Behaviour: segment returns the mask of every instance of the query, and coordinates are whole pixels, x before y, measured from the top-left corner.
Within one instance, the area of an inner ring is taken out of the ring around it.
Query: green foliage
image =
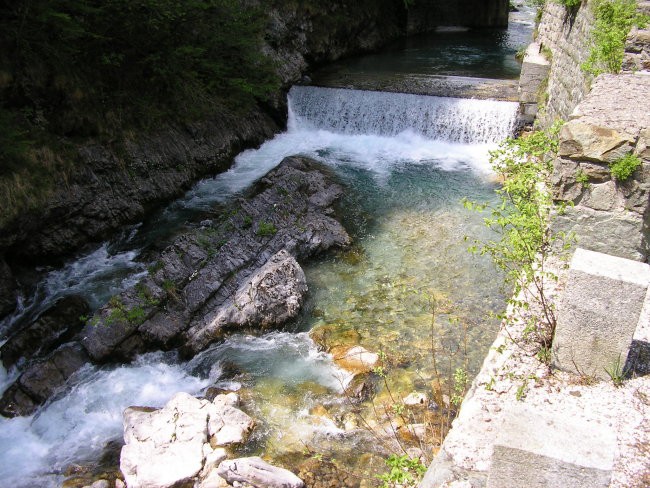
[[[576,182],[580,184],[583,188],[588,188],[590,184],[589,183],[589,177],[583,170],[579,168],[576,172],[575,177]]]
[[[595,19],[595,25],[592,33],[590,54],[586,62],[581,66],[584,71],[595,76],[601,73],[616,73],[620,71],[623,59],[625,42],[627,35],[632,27],[636,25],[641,27],[647,24],[650,19],[649,15],[644,15],[637,12],[637,0],[596,0],[593,4]]]
[[[4,107],[43,113],[42,121],[31,121],[63,135],[91,135],[126,124],[148,127],[160,116],[191,117],[202,114],[215,101],[229,101],[233,107],[249,104],[255,97],[264,98],[277,86],[272,67],[259,51],[265,20],[263,10],[233,0],[88,0],[17,0],[0,5],[0,76],[0,91]]]
[[[253,223],[253,220],[251,216],[250,215],[246,215],[243,219],[242,226],[242,228],[246,229],[251,227]]]
[[[104,324],[108,326],[119,323],[128,323],[134,325],[138,325],[145,321],[147,316],[146,312],[142,306],[138,305],[131,308],[127,308],[123,301],[117,296],[113,296],[108,303],[110,310],[104,320]]]
[[[516,400],[519,401],[523,401],[523,400],[526,396],[527,388],[527,384],[525,380],[517,389],[515,395]]]
[[[547,364],[547,365],[551,363],[551,348],[547,346],[542,346],[539,350],[536,355],[537,359],[542,363]]]
[[[14,172],[29,164],[27,152],[32,142],[28,139],[27,132],[20,128],[13,114],[0,105],[0,175],[6,175]]]
[[[625,181],[630,178],[635,171],[641,166],[642,163],[639,157],[629,153],[609,165],[610,172],[613,178],[618,181],[621,182]]]
[[[556,277],[546,269],[546,261],[553,248],[566,248],[569,239],[563,233],[553,234],[548,226],[554,209],[551,195],[548,189],[553,157],[557,153],[560,124],[556,124],[547,131],[538,131],[517,139],[509,138],[495,151],[490,154],[493,168],[503,181],[503,187],[497,191],[501,201],[493,206],[464,201],[466,208],[488,212],[489,216],[484,219],[486,226],[495,232],[499,238],[482,242],[475,240],[469,251],[489,255],[493,261],[505,274],[505,283],[512,287],[513,296],[507,302],[516,310],[522,311],[528,308],[528,299],[538,304],[543,314],[539,321],[532,316],[532,323],[538,337],[543,343],[550,341],[555,324],[554,311],[545,291],[545,282]],[[523,291],[525,299],[518,298]]]
[[[451,403],[457,406],[461,404],[463,400],[466,390],[468,382],[468,376],[466,371],[462,368],[457,368],[454,373],[453,379],[454,381],[454,387],[453,385],[454,392],[451,398]]]
[[[136,288],[138,298],[147,306],[151,307],[155,307],[159,304],[159,300],[154,297],[152,292],[146,285],[142,283],[138,283],[135,288]]]
[[[608,367],[604,368],[606,372],[612,381],[615,386],[618,387],[622,386],[624,379],[624,375],[623,366],[621,363],[621,359],[620,354],[616,361],[615,361],[610,365]]]
[[[273,223],[269,222],[262,221],[258,226],[257,232],[256,232],[258,236],[272,236],[276,234],[277,233],[277,229]]]
[[[558,3],[564,6],[568,9],[574,9],[580,6],[582,2],[582,0],[554,0]]]
[[[412,459],[406,454],[400,456],[393,454],[386,461],[386,465],[390,468],[389,472],[379,476],[379,478],[382,482],[381,488],[410,487],[415,487],[426,471],[426,466],[418,459]]]

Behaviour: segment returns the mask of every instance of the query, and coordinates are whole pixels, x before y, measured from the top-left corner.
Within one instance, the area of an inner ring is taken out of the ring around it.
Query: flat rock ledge
[[[217,395],[212,402],[205,399],[198,399],[186,393],[178,393],[161,409],[130,407],[126,409],[123,416],[125,445],[121,453],[120,466],[127,488],[166,488],[182,486],[193,486],[197,488],[215,488],[233,486],[244,486],[256,488],[301,488],[305,485],[298,477],[288,470],[270,465],[258,457],[229,459],[228,449],[245,443],[255,424],[254,420],[239,408],[239,397],[234,393]]]
[[[244,198],[212,221],[203,222],[200,228],[178,237],[149,269],[149,274],[135,286],[115,296],[91,317],[81,331],[73,335],[62,331],[58,334],[69,342],[63,345],[33,344],[34,356],[24,364],[21,375],[0,399],[0,413],[5,416],[28,415],[65,385],[68,378],[86,363],[127,362],[145,351],[179,349],[185,357],[190,357],[234,331],[257,331],[280,327],[297,316],[307,290],[306,278],[299,262],[332,248],[348,246],[350,239],[344,228],[334,217],[334,204],[344,192],[331,171],[312,159],[297,156],[286,158],[255,185],[248,198]]]

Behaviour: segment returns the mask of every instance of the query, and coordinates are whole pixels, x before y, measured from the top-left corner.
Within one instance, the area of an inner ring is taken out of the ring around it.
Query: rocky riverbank
[[[135,286],[116,296],[90,318],[82,329],[66,314],[61,326],[40,327],[47,318],[62,313],[54,311],[44,314],[40,321],[10,338],[0,351],[3,361],[22,362],[22,374],[0,399],[2,415],[28,415],[61,388],[72,374],[89,361],[95,363],[129,361],[137,354],[151,350],[180,348],[187,356],[192,355],[234,330],[258,331],[281,326],[297,315],[307,289],[306,280],[298,262],[334,247],[347,246],[349,238],[344,228],[334,217],[334,206],[343,191],[330,171],[309,158],[293,157],[286,159],[257,184],[249,196],[192,232],[180,236],[162,253],[145,278]],[[22,353],[24,343],[30,343],[28,354]],[[83,308],[83,304],[74,309],[73,316]]]

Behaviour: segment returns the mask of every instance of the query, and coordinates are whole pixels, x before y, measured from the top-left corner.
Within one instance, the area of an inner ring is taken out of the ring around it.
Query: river
[[[178,390],[200,395],[210,386],[239,390],[247,410],[260,421],[250,452],[265,452],[281,463],[295,468],[314,455],[337,459],[358,474],[373,465],[372,456],[385,451],[372,441],[373,429],[386,430],[386,415],[377,415],[376,408],[417,391],[428,395],[431,422],[443,422],[452,407],[442,400],[443,393],[453,393],[451,376],[458,367],[475,374],[499,326],[490,315],[505,305],[499,275],[487,259],[468,255],[465,235],[488,237],[480,215],[464,210],[462,197],[494,202],[497,185],[489,167],[488,152],[514,129],[517,103],[469,100],[312,87],[294,87],[289,94],[289,129],[255,150],[242,152],[229,171],[200,182],[184,196],[139,225],[127,228],[118,236],[61,267],[48,272],[32,297],[25,297],[20,311],[0,325],[4,333],[37,315],[63,295],[81,294],[95,307],[144,276],[151,250],[206,216],[212,207],[228,202],[287,156],[298,153],[314,157],[334,169],[347,189],[341,206],[345,225],[355,241],[349,250],[325,256],[304,266],[311,292],[301,317],[287,329],[257,336],[235,335],[183,363],[174,352],[146,354],[132,364],[112,367],[86,367],[74,377],[70,390],[52,400],[31,417],[0,420],[0,478],[6,486],[60,486],[71,463],[96,465],[107,444],[122,439],[121,412],[128,405],[161,406]],[[381,353],[386,367],[376,400],[352,407],[341,392],[351,379],[310,338],[309,332],[324,331]],[[0,384],[8,384],[17,373],[0,369]]]

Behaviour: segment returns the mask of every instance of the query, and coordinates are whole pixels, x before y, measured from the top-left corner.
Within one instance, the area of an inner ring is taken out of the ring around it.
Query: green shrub
[[[580,6],[582,2],[582,0],[555,0],[559,3],[563,5],[568,9],[572,9],[576,8]]]
[[[632,154],[628,154],[609,165],[610,173],[614,179],[621,182],[626,180],[631,177],[634,172],[641,166],[642,162],[638,157]]]
[[[520,313],[528,329],[527,336],[545,346],[549,346],[556,322],[554,309],[547,291],[546,283],[557,278],[546,268],[546,261],[553,250],[567,248],[571,238],[563,233],[552,233],[549,226],[555,207],[549,190],[554,158],[557,152],[560,123],[545,131],[537,131],[517,139],[509,138],[491,156],[492,167],[503,180],[503,187],[497,191],[501,201],[493,205],[487,205],[465,200],[465,206],[470,209],[488,212],[489,216],[484,219],[486,226],[496,233],[497,238],[485,241],[475,240],[469,251],[489,255],[497,267],[504,271],[506,284],[513,287],[508,303],[515,312],[524,312],[528,306],[527,300],[539,306],[540,314]],[[520,293],[524,294],[524,299],[520,299]]]
[[[580,184],[583,188],[588,188],[589,186],[589,177],[583,170],[579,168],[576,172],[575,177],[576,182]]]
[[[259,225],[257,231],[257,235],[260,236],[272,236],[276,234],[277,233],[277,229],[273,223],[262,221]]]
[[[407,454],[400,456],[393,454],[386,461],[386,465],[390,468],[389,472],[378,477],[382,483],[381,488],[388,488],[403,487],[403,488],[416,486],[426,471],[426,466],[418,459],[411,459]]]
[[[6,106],[41,112],[48,129],[64,135],[91,135],[128,124],[149,127],[160,117],[191,117],[208,112],[213,101],[218,101],[242,108],[256,97],[264,98],[277,87],[273,66],[260,52],[266,17],[262,9],[231,0],[87,0],[16,0],[2,3],[0,10],[0,91]]]
[[[633,25],[642,26],[648,23],[650,17],[637,12],[637,0],[597,0],[593,3],[595,22],[591,37],[591,47],[589,56],[586,62],[582,64],[582,70],[595,76],[601,73],[616,73],[620,71],[624,54],[625,40]]]

